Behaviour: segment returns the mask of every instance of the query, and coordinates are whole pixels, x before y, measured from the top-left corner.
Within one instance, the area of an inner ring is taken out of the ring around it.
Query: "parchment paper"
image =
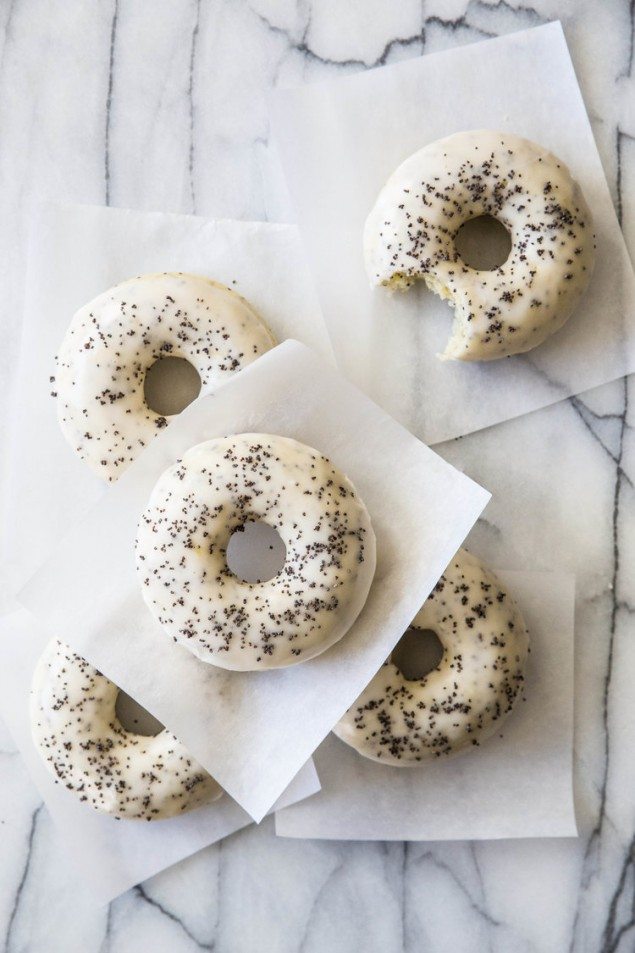
[[[525,695],[497,734],[477,750],[415,769],[396,769],[369,761],[331,734],[314,754],[322,786],[320,795],[276,813],[276,833],[286,837],[376,840],[459,840],[577,835],[572,788],[573,714],[574,577],[570,574],[495,571],[519,604],[528,626],[531,644]]]
[[[192,403],[137,459],[86,518],[75,524],[21,594],[20,601],[37,615],[47,634],[57,634],[174,732],[235,800],[256,820],[261,819],[381,664],[441,574],[486,503],[489,494],[430,451],[310,350],[297,342],[289,341],[269,352],[209,396]],[[186,649],[171,642],[145,606],[135,571],[133,550],[138,518],[159,475],[190,447],[215,435],[259,431],[293,437],[321,450],[350,477],[369,510],[377,542],[377,572],[367,601],[359,618],[341,642],[317,658],[291,668],[255,673],[226,672],[198,660]]]
[[[31,738],[29,714],[29,693],[33,671],[40,654],[42,641],[33,618],[28,611],[19,608],[0,618],[0,710],[33,779],[59,831],[64,846],[85,883],[99,902],[106,903],[124,891],[188,856],[251,823],[250,817],[228,796],[180,817],[153,823],[115,820],[92,810],[55,782],[47,770]],[[290,804],[319,790],[319,782],[312,762],[307,762],[280,798],[278,805]]]
[[[3,543],[7,573],[15,584],[26,579],[70,524],[107,489],[74,455],[59,430],[48,376],[54,372],[53,358],[75,309],[109,286],[137,272],[176,268],[208,274],[247,296],[281,341],[291,334],[316,348],[327,360],[333,357],[295,228],[258,223],[216,222],[194,217],[143,213],[94,207],[47,204],[35,208],[30,248],[21,360],[14,406],[16,423]],[[35,661],[44,644],[31,615],[23,610],[0,622],[0,707],[37,785],[82,876],[98,899],[104,902],[194,852],[251,822],[251,818],[229,797],[176,820],[156,825],[124,824],[89,811],[52,781],[31,741],[25,701]],[[320,788],[313,767],[308,762],[281,797],[283,801],[303,797]]]
[[[58,425],[50,377],[55,372],[54,357],[75,311],[97,294],[124,279],[144,272],[179,270],[205,274],[246,296],[280,341],[292,336],[332,361],[332,351],[295,227],[257,223],[208,220],[196,217],[85,206],[46,204],[35,207],[28,260],[23,334],[17,390],[13,405],[16,425],[12,437],[12,466],[8,481],[2,550],[9,582],[18,589],[45,558],[68,526],[100,498],[107,488],[71,450]]]
[[[635,371],[635,280],[560,24],[556,23],[431,55],[328,82],[275,91],[270,100],[272,127],[337,358],[343,373],[427,443],[437,443],[520,415]],[[481,364],[439,361],[434,355],[443,350],[450,332],[451,308],[419,284],[403,295],[369,287],[362,256],[362,227],[384,181],[405,158],[430,142],[458,131],[481,128],[499,129],[523,135],[548,147],[565,161],[581,185],[594,217],[598,241],[596,270],[586,295],[565,328],[530,354]]]

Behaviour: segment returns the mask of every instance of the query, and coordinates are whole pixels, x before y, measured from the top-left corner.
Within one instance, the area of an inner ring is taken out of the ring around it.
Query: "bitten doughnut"
[[[441,358],[468,361],[484,361],[524,352],[536,347],[565,324],[588,285],[594,265],[595,243],[591,214],[580,189],[563,162],[540,145],[510,133],[482,130],[459,133],[432,143],[405,160],[384,185],[364,226],[364,250],[366,269],[372,285],[406,290],[418,278],[454,308],[453,331]],[[486,214],[502,222],[511,236],[512,250],[504,263],[493,271],[478,271],[464,263],[455,247],[455,236],[466,221]]]
[[[386,662],[334,729],[336,735],[367,758],[396,767],[411,767],[438,757],[450,755],[479,744],[498,730],[502,721],[511,711],[523,685],[529,642],[523,618],[510,596],[491,572],[466,550],[459,550],[412,623],[412,628],[434,631],[442,644],[443,654],[439,665],[420,680],[407,680],[390,660]]]
[[[206,394],[275,345],[273,335],[244,298],[219,283],[200,276],[177,273],[162,273],[130,278],[100,295],[75,313],[58,353],[54,388],[59,422],[66,439],[78,454],[101,478],[114,481],[170,419],[151,410],[144,400],[145,373],[159,358],[178,357],[191,362],[201,379],[201,394]]]
[[[136,559],[144,600],[167,634],[203,660],[226,669],[243,671],[283,667],[305,661],[323,652],[345,635],[364,605],[375,571],[375,539],[368,512],[349,479],[319,452],[295,440],[267,434],[252,433],[214,439],[194,447],[160,477],[138,524]],[[259,583],[244,582],[230,571],[225,556],[230,537],[250,522],[263,521],[276,530],[287,548],[283,568],[270,580]]]
[[[33,739],[50,773],[74,795],[97,811],[117,818],[155,820],[179,815],[222,796],[222,789],[174,736],[164,729],[151,738],[124,730],[115,712],[118,688],[64,644],[54,639],[47,646],[35,669],[31,695],[31,718]]]

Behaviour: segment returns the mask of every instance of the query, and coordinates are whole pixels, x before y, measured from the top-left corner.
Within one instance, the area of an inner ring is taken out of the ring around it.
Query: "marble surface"
[[[0,728],[0,947],[10,953],[120,953],[141,949],[187,953],[191,951],[402,951],[598,951],[618,953],[635,949],[635,723],[631,698],[635,663],[635,388],[632,381],[618,381],[578,398],[443,446],[442,454],[496,494],[470,541],[490,563],[512,569],[557,567],[577,573],[576,736],[575,794],[581,837],[574,839],[425,844],[337,843],[275,839],[271,820],[235,835],[97,910],[80,888],[9,736]],[[635,107],[633,5],[629,0],[401,0],[251,0],[101,0],[8,0],[0,4],[0,213],[0,271],[2,282],[0,372],[4,400],[16,359],[29,205],[36,196],[243,218],[283,218],[289,209],[269,141],[263,92],[274,83],[315,80],[538,24],[561,16],[631,255],[635,255]]]

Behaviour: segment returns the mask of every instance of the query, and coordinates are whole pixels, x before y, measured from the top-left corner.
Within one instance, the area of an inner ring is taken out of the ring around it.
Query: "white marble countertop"
[[[578,577],[576,675],[576,800],[580,839],[426,844],[340,843],[275,839],[271,820],[232,837],[131,891],[102,910],[82,893],[10,739],[0,725],[0,947],[10,953],[123,953],[128,950],[311,953],[373,951],[598,951],[620,953],[635,949],[635,727],[631,697],[635,663],[635,443],[633,382],[619,381],[577,398],[442,447],[440,452],[494,492],[494,499],[470,540],[479,554],[498,567],[572,570]],[[8,387],[17,352],[29,205],[41,197],[239,218],[271,219],[287,214],[269,145],[264,93],[273,84],[332,76],[561,18],[629,247],[635,256],[635,107],[633,3],[628,0],[497,0],[251,0],[8,0],[0,5],[2,56],[0,67],[0,267],[2,272],[0,379]]]

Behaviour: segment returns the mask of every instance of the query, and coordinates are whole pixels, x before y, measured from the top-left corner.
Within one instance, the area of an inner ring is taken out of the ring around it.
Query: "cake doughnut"
[[[476,557],[460,549],[411,624],[413,629],[434,630],[442,645],[443,654],[439,665],[420,680],[407,680],[389,658],[334,729],[335,734],[365,757],[391,766],[410,767],[478,745],[497,731],[521,692],[529,646],[528,634],[522,617],[513,600],[496,578]]]
[[[514,134],[485,130],[462,132],[434,142],[409,157],[395,171],[380,192],[364,227],[364,258],[371,285],[407,290],[417,278],[454,308],[452,334],[440,358],[467,361],[487,361],[533,349],[565,324],[587,287],[594,267],[595,245],[592,218],[583,195],[564,163],[543,147]],[[507,261],[492,271],[477,270],[464,263],[455,246],[455,237],[466,220],[487,214],[499,220],[510,234],[512,245]]]
[[[31,713],[32,737],[49,771],[57,781],[95,810],[116,818],[154,820],[174,817],[222,796],[223,790],[174,736],[165,729],[152,737],[135,734],[123,728],[114,710],[119,689],[87,662],[58,640],[53,640],[47,646],[35,669],[31,693]]]
[[[367,509],[348,478],[318,451],[290,438],[260,433],[248,433],[210,440],[192,448],[160,477],[139,520],[136,545],[136,565],[145,603],[169,636],[203,660],[225,669],[242,671],[278,668],[311,659],[342,639],[365,604],[375,570],[375,539]],[[227,566],[226,551],[231,536],[251,522],[265,522],[278,532],[286,548],[285,564],[271,580],[255,583],[241,581]]]
[[[201,394],[206,394],[275,345],[273,335],[244,298],[219,283],[201,276],[178,273],[145,274],[125,281],[103,293],[75,313],[58,353],[54,395],[57,399],[58,420],[65,437],[76,452],[99,476],[111,482],[117,479],[143,448],[172,419],[152,411],[144,400],[145,373],[159,358],[172,357],[184,358],[194,366],[201,380]]]

